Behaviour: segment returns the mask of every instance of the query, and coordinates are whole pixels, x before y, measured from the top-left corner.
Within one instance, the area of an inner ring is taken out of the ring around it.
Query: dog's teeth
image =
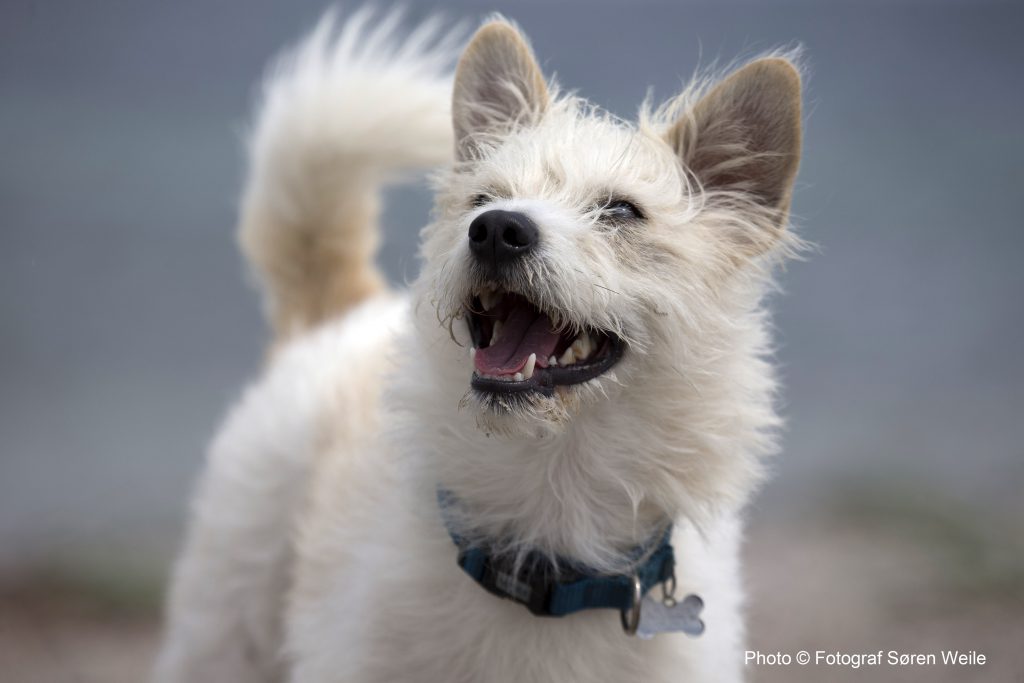
[[[481,291],[478,296],[485,312],[493,309],[502,301],[504,294],[488,288]]]
[[[523,369],[522,373],[523,379],[529,379],[533,377],[537,356],[536,358],[536,353],[531,353]]]
[[[575,361],[575,357],[573,347],[568,347],[564,352],[557,361],[558,366],[565,366],[572,365]]]
[[[524,374],[520,372],[518,372],[513,376],[513,380],[517,382],[525,380],[524,379]]]
[[[570,347],[573,351],[576,359],[581,360],[585,360],[590,354],[593,347],[590,335],[586,332],[582,332],[575,340]]]
[[[476,347],[471,346],[469,350],[469,355],[471,362],[475,361],[475,356],[477,352],[477,351]]]
[[[548,360],[548,365],[551,366],[557,366],[558,362],[555,356],[553,354]]]
[[[495,320],[492,333],[492,337],[490,341],[490,345],[492,346],[496,343],[499,338],[502,325],[501,320]]]

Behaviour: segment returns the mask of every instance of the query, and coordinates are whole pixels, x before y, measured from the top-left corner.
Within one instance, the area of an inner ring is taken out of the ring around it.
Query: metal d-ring
[[[642,585],[638,576],[633,574],[632,579],[632,607],[620,610],[620,618],[623,629],[627,635],[635,635],[639,625],[641,613],[642,591]]]
[[[675,606],[677,602],[675,598],[675,593],[677,585],[674,571],[662,584],[662,601],[665,606],[670,608]]]

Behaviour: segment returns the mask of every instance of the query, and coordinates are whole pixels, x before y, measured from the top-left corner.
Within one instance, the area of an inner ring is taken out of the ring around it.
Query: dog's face
[[[514,434],[563,427],[584,409],[647,382],[687,381],[680,368],[695,354],[713,353],[734,310],[733,284],[757,272],[757,263],[785,242],[783,228],[800,147],[799,79],[792,65],[781,59],[760,60],[740,70],[695,102],[692,93],[628,126],[574,98],[552,96],[526,42],[512,26],[497,21],[482,28],[465,51],[456,75],[453,110],[458,160],[452,171],[440,179],[435,222],[424,232],[425,281],[440,321],[469,331],[464,373],[469,399],[478,409],[483,429]]]

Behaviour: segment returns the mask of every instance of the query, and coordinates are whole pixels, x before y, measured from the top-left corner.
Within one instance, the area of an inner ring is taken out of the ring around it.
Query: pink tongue
[[[531,353],[536,353],[538,366],[547,366],[547,360],[553,353],[559,341],[559,334],[552,329],[552,323],[547,315],[539,312],[531,305],[523,301],[519,301],[502,324],[497,343],[485,348],[478,349],[475,355],[475,366],[478,373],[490,375],[509,375],[520,371],[525,365]]]

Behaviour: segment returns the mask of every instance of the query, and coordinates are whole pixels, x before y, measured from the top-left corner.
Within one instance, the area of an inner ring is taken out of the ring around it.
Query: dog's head
[[[700,360],[724,352],[737,317],[754,312],[766,261],[789,245],[785,224],[800,148],[800,79],[791,62],[777,56],[752,62],[717,84],[699,83],[654,112],[644,108],[637,124],[624,123],[576,98],[550,90],[525,39],[511,24],[499,20],[481,27],[467,48],[456,71],[453,106],[457,164],[439,179],[435,222],[424,231],[425,293],[441,320],[469,345],[461,360],[468,401],[479,411],[479,424],[489,431],[525,433],[562,428],[582,412],[633,388],[695,384],[688,371],[699,372]]]

